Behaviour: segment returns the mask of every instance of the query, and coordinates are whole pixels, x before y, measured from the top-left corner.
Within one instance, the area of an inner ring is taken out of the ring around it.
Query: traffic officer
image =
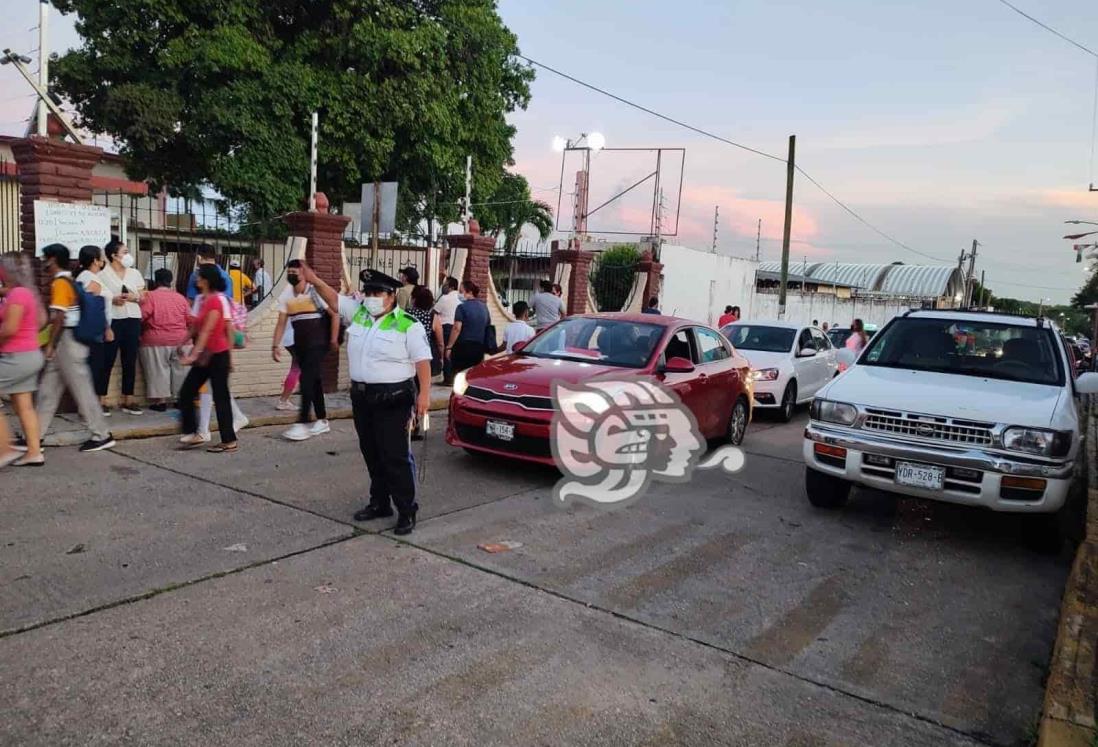
[[[393,516],[393,503],[399,515],[394,534],[407,535],[415,528],[417,510],[414,461],[411,451],[410,430],[414,422],[424,417],[429,407],[432,354],[424,327],[396,304],[396,292],[402,283],[386,274],[367,269],[360,273],[362,301],[340,295],[302,262],[300,270],[303,279],[315,288],[330,308],[337,309],[347,331],[353,417],[360,447],[371,481],[369,503],[353,516],[357,522]]]

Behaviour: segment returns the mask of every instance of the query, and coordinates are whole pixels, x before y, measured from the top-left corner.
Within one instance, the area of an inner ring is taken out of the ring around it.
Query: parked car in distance
[[[838,349],[845,347],[846,343],[853,331],[850,327],[832,327],[826,333],[833,346]],[[877,325],[873,324],[865,324],[864,328],[867,338],[871,339],[877,333],[878,329]]]
[[[1065,503],[1081,441],[1080,415],[1075,394],[1098,393],[1098,373],[1072,374],[1068,352],[1055,325],[1046,320],[1002,314],[953,310],[912,311],[891,321],[866,347],[851,370],[822,388],[813,404],[803,446],[807,499],[816,507],[840,508],[855,484],[917,497],[1004,511],[1054,515]],[[1056,520],[1031,521],[1032,529],[1047,538],[1055,536]]]
[[[675,317],[641,314],[607,313],[570,316],[543,330],[512,354],[493,358],[455,376],[446,435],[447,443],[467,450],[553,465],[550,430],[554,409],[550,388],[554,381],[577,384],[594,380],[647,379],[674,390],[693,414],[703,436],[739,444],[743,439],[752,415],[750,365],[718,331],[704,325]]]
[[[791,323],[739,321],[725,326],[721,332],[750,360],[756,407],[777,410],[780,418],[787,422],[792,418],[797,404],[811,401],[817,391],[836,375],[837,367],[836,351],[825,333],[818,328]]]

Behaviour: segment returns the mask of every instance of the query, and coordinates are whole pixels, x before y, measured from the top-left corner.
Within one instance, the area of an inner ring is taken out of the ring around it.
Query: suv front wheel
[[[830,509],[840,508],[846,503],[852,485],[847,481],[811,468],[806,467],[805,480],[805,487],[808,500],[814,507]]]

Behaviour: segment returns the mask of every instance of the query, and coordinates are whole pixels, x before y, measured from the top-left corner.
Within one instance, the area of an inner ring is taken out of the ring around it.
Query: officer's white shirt
[[[377,319],[370,317],[360,302],[347,296],[339,296],[339,315],[347,327],[346,334],[351,381],[371,384],[394,383],[405,381],[415,376],[415,366],[416,362],[432,360],[432,355],[424,327],[405,312],[396,307],[389,314]],[[394,320],[390,319],[396,313],[413,322],[404,334],[399,331]],[[363,319],[369,320],[369,326],[362,323]]]

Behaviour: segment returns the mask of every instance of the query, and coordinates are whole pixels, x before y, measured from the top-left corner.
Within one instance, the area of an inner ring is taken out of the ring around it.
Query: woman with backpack
[[[33,396],[38,384],[38,376],[46,361],[38,345],[38,329],[46,324],[46,313],[37,291],[33,273],[25,257],[15,254],[0,257],[0,394],[10,397],[13,408],[23,430],[25,449],[12,444],[11,434],[4,416],[0,415],[0,467],[12,464],[19,466],[41,466],[45,461],[41,448],[37,415],[34,408]]]
[[[180,360],[182,365],[192,365],[180,389],[178,406],[182,414],[183,436],[179,442],[187,449],[206,443],[207,438],[198,432],[198,420],[194,401],[200,387],[209,380],[217,414],[221,443],[206,449],[212,453],[228,453],[237,451],[238,445],[233,422],[233,413],[229,388],[229,375],[232,369],[232,322],[227,310],[228,305],[224,295],[226,285],[216,267],[211,265],[203,265],[199,268],[196,285],[203,298],[194,327],[194,345],[191,351]]]
[[[78,251],[78,263],[80,270],[76,280],[86,292],[104,298],[106,314],[106,325],[102,342],[92,342],[88,344],[88,365],[91,371],[94,385],[102,407],[104,416],[110,416],[110,411],[105,402],[109,384],[109,374],[106,368],[106,347],[115,340],[110,318],[113,296],[110,291],[103,287],[98,274],[106,265],[102,249],[95,245],[85,245]]]

